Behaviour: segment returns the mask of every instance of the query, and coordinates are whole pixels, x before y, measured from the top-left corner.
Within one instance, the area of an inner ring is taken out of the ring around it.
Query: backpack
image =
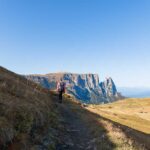
[[[60,82],[60,83],[59,87],[60,85],[59,89],[60,91],[65,92],[65,83],[64,82]]]

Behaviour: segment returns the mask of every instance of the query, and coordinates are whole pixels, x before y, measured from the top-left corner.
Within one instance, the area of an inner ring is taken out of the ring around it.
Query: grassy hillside
[[[147,99],[128,99],[121,101],[115,102],[110,104],[102,105],[93,105],[89,106],[89,110],[90,110],[114,121],[122,124],[137,130],[145,133],[150,134],[150,98],[145,98]]]
[[[78,140],[77,142],[79,146],[81,142],[85,144],[84,149],[97,150],[149,150],[150,136],[146,134],[142,134],[141,132],[132,131],[132,129],[121,125],[121,124],[116,123],[107,118],[103,117],[102,115],[90,110],[90,106],[82,104],[71,99],[66,99],[64,103],[67,110],[71,109],[69,113],[65,114],[66,115],[68,114],[72,116],[72,119],[69,120],[70,124],[76,125],[74,124],[76,124],[74,120],[76,120],[76,117],[80,118],[76,122],[81,122],[85,125],[80,126],[80,128],[77,127],[77,131],[78,129],[80,134],[76,135],[74,135],[76,140],[78,136],[82,138]],[[84,143],[83,141],[85,141],[85,137],[88,142]],[[77,126],[79,126],[79,123],[77,123]],[[75,114],[76,115],[71,115],[71,114]]]
[[[75,100],[69,95],[64,95],[63,104],[58,104],[58,94],[53,91],[50,92],[38,85],[28,80],[21,76],[0,67],[0,150],[73,150],[118,150],[122,149],[127,150],[147,150],[149,144],[140,133],[136,134],[145,141],[133,139],[127,136],[131,134],[126,132],[113,122],[105,118],[108,118],[120,123],[135,126],[137,130],[141,130],[146,133],[149,133],[149,117],[147,116],[149,113],[149,100],[146,101],[139,105],[139,102],[136,103],[129,99],[129,102],[123,101],[106,105],[91,105],[87,107]],[[121,119],[128,120],[124,117],[128,117],[130,122],[119,120]],[[141,126],[137,123],[142,117]],[[130,117],[125,115],[130,112]],[[116,118],[117,114],[120,117]]]
[[[52,102],[51,96],[48,91],[42,88],[38,85],[28,80],[21,76],[7,70],[1,67],[0,68],[0,149],[7,149],[11,144],[11,149],[28,149],[37,144],[43,143],[43,137],[45,137],[51,141],[50,148],[55,144],[55,139],[51,138],[56,134],[53,133],[57,127],[58,121],[56,116],[58,116],[56,111],[54,110],[55,106]],[[50,130],[49,134],[46,133]]]

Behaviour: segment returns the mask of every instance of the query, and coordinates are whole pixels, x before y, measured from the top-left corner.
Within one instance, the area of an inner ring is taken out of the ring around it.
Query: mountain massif
[[[30,75],[26,76],[26,78],[40,84],[45,88],[52,90],[56,89],[56,85],[59,80],[62,79],[65,81],[66,85],[67,93],[70,94],[82,102],[87,103],[106,103],[114,101],[122,98],[122,97],[117,91],[115,84],[112,79],[113,78],[107,78],[104,82],[100,82],[99,80],[99,76],[96,74],[82,74],[64,73],[51,73],[53,74],[39,75]]]

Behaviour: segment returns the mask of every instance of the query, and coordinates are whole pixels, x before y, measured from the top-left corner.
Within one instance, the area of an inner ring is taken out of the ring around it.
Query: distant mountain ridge
[[[67,87],[67,93],[73,95],[74,97],[82,102],[89,103],[106,103],[114,101],[122,98],[122,97],[117,91],[115,84],[112,79],[113,78],[107,78],[104,82],[100,82],[99,80],[99,76],[96,74],[83,74],[65,73],[49,73],[51,74],[41,75],[30,75],[26,76],[26,78],[40,84],[44,87],[51,90],[57,89],[56,88],[57,81],[59,81],[61,77],[66,83]]]

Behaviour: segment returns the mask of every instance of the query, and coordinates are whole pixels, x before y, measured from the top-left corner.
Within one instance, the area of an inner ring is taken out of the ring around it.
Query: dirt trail
[[[95,149],[90,143],[93,138],[90,133],[88,128],[85,123],[80,117],[78,114],[79,113],[74,112],[70,106],[68,105],[70,104],[61,104],[60,109],[60,111],[64,119],[64,124],[67,132],[66,137],[64,135],[64,140],[65,144],[58,148],[58,150],[96,150],[96,146]]]

